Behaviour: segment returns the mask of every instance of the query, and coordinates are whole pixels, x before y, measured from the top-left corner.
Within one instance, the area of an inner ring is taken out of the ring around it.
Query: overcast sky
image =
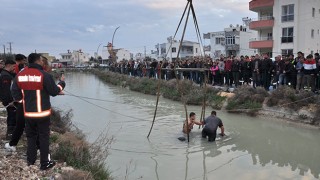
[[[99,50],[100,55],[104,45],[112,41],[112,35],[116,27],[120,26],[114,38],[114,44],[115,48],[124,48],[134,53],[144,52],[144,45],[148,52],[155,49],[156,43],[164,43],[168,37],[173,35],[186,5],[188,0],[0,0],[0,38],[1,52],[3,52],[2,44],[9,48],[8,42],[13,42],[12,47],[13,53],[22,53],[26,55],[36,50],[38,52],[47,52],[60,58],[58,53],[81,49],[85,52],[89,53],[93,56],[101,42],[102,44]],[[193,0],[194,5],[201,33],[220,31],[232,24],[242,24],[242,17],[256,17],[255,13],[249,11],[249,0]],[[189,22],[185,40],[197,41],[193,23]],[[179,32],[177,40],[182,36]],[[208,44],[209,40],[204,43]]]

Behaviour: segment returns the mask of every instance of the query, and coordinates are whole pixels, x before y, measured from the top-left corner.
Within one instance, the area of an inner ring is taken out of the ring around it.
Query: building
[[[180,41],[178,41],[171,38],[173,37],[169,37],[168,39],[167,37],[167,43],[165,43],[159,44],[155,46],[159,55],[158,54],[158,59],[163,60],[161,59],[166,59],[172,61],[176,60],[177,58],[177,57],[180,58],[181,59],[190,57],[201,56],[201,50],[200,45],[199,43],[185,40],[182,43],[181,49],[179,53],[179,57],[178,56],[178,53],[180,45]]]
[[[61,63],[66,66],[68,66],[81,65],[86,63],[89,62],[90,58],[90,55],[87,53],[82,52],[82,50],[75,50],[72,52],[68,50],[68,52],[66,53],[60,53],[61,58],[62,57],[59,61]]]
[[[210,41],[209,45],[204,48],[206,53],[206,51],[209,52],[210,50],[210,54],[209,55],[214,58],[220,57],[221,55],[224,56],[226,55],[225,33],[224,31],[220,31],[218,32],[213,32],[205,34],[204,35],[204,39],[209,39]]]
[[[251,41],[250,44],[250,48],[258,49],[259,53],[267,53],[274,57],[278,55],[282,55],[295,54],[300,51],[304,52],[306,54],[313,54],[320,51],[320,25],[319,21],[320,15],[320,0],[253,0],[249,2],[249,9],[252,11],[257,12],[258,18],[254,20],[250,23],[250,29],[258,31],[258,38]]]
[[[50,63],[56,59],[55,56],[50,56],[49,53],[38,53],[42,55],[41,56],[45,57],[49,60],[47,61],[50,62]]]
[[[118,48],[120,49],[113,49],[114,53],[115,53],[115,57],[117,62],[124,60],[130,60],[132,57],[131,53],[129,53],[131,52],[122,48]],[[111,58],[110,54],[108,50],[103,50],[102,54],[102,58],[105,59],[111,59]]]
[[[251,55],[256,53],[255,49],[250,49],[249,46],[250,39],[256,38],[257,37],[257,33],[255,31],[251,31],[247,25],[246,26],[247,21],[247,17],[242,20],[244,21],[244,25],[235,25],[237,26],[230,25],[230,27],[226,28],[224,28],[224,31],[214,32],[212,32],[204,34],[204,39],[209,39],[210,41],[210,45],[204,49],[209,50],[210,50],[211,54],[210,52],[211,57],[215,58],[219,58],[221,56],[229,56],[234,55],[232,56]]]

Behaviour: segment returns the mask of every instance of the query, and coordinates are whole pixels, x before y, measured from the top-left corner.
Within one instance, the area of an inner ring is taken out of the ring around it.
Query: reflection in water
[[[120,103],[97,101],[86,99],[92,103],[112,111],[106,111],[87,103],[76,97],[66,96],[62,98],[53,98],[53,104],[63,109],[73,109],[74,123],[81,124],[80,128],[88,135],[88,140],[93,141],[109,122],[110,130],[115,136],[116,140],[111,149],[111,153],[108,162],[114,176],[123,179],[128,160],[134,161],[134,168],[131,167],[130,179],[168,179],[175,180],[188,179],[203,180],[220,178],[227,179],[267,179],[297,179],[306,178],[310,179],[319,178],[320,170],[320,158],[319,154],[320,144],[320,135],[319,131],[293,127],[281,122],[270,119],[256,118],[218,112],[218,116],[223,120],[228,137],[220,138],[214,143],[210,143],[201,138],[201,131],[196,127],[190,135],[190,143],[181,142],[176,139],[181,136],[181,128],[185,115],[182,104],[164,99],[160,99],[158,115],[150,140],[146,139],[153,115],[155,103],[155,97],[133,92],[123,89],[106,85],[92,75],[80,74],[67,74],[67,91],[82,96],[113,101]],[[188,106],[189,110],[200,114],[202,107]],[[133,116],[147,121],[141,121],[125,116]],[[121,113],[127,115],[121,116],[112,112]]]
[[[153,155],[155,156],[151,156],[151,158],[155,163],[155,169],[156,179],[159,180],[158,167],[158,163],[156,159],[154,158],[158,156],[157,155]]]
[[[189,149],[190,148],[186,148],[186,163],[185,167],[186,165],[185,170],[186,168],[185,175],[185,180],[189,179],[187,178],[188,176],[188,172],[189,168],[188,170],[189,156],[188,158],[189,152],[188,153]]]
[[[207,173],[206,162],[206,158],[205,151],[201,151],[204,153],[202,153],[203,159],[203,180],[207,180]]]
[[[320,171],[319,152],[319,141],[317,141],[315,137],[311,136],[307,133],[299,132],[299,129],[296,129],[294,137],[291,133],[285,133],[280,130],[270,132],[270,127],[266,126],[258,129],[252,129],[239,141],[235,141],[233,142],[235,146],[230,150],[234,151],[238,151],[247,152],[251,154],[252,162],[255,165],[259,163],[263,168],[268,164],[276,165],[279,167],[286,167],[290,166],[292,171],[299,170],[299,174],[303,176],[310,170],[315,178],[319,178]],[[264,136],[260,136],[257,138],[256,134],[261,134]]]

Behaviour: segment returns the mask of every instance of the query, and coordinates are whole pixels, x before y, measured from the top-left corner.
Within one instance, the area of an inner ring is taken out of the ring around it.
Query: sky
[[[188,0],[40,0],[0,0],[0,52],[3,52],[3,45],[9,48],[8,42],[12,42],[12,52],[28,55],[32,52],[45,52],[60,58],[59,54],[67,52],[69,50],[81,50],[93,56],[96,51],[100,55],[108,43],[112,41],[112,36],[116,28],[119,27],[114,38],[114,48],[124,48],[133,53],[144,52],[144,47],[146,47],[147,53],[155,49],[155,45],[159,43],[166,43],[167,37],[175,35],[174,34]],[[193,3],[201,34],[209,32],[221,31],[230,25],[242,24],[242,18],[247,17],[254,18],[258,15],[249,11],[249,0],[193,0]],[[191,15],[184,40],[197,41],[194,25]],[[181,27],[176,39],[180,39],[182,34],[182,29]],[[208,39],[203,43],[209,44]]]

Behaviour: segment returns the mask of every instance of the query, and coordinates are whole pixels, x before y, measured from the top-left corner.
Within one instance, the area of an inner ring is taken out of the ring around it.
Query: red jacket
[[[26,68],[19,73],[16,77],[12,85],[11,91],[13,97],[15,101],[23,100],[24,112],[24,116],[27,118],[39,118],[46,117],[51,115],[51,111],[50,96],[55,96],[59,94],[63,90],[65,86],[65,82],[61,81],[56,85],[51,75],[44,71],[40,65],[36,64],[30,64],[28,68]]]
[[[225,71],[231,71],[232,61],[231,60],[227,60],[225,63]]]

